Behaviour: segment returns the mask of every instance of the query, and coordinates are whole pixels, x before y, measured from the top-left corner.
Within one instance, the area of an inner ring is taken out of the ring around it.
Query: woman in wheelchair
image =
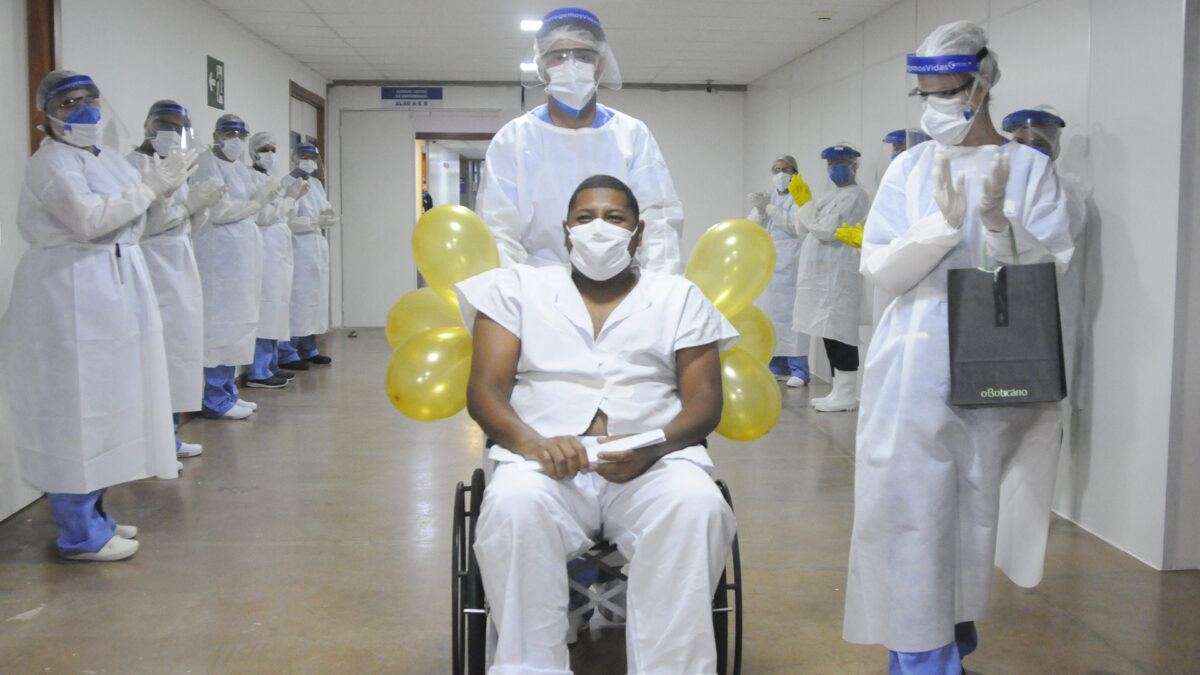
[[[713,467],[703,442],[720,420],[722,396],[718,352],[737,340],[737,333],[695,285],[682,277],[640,272],[632,261],[643,231],[636,198],[626,184],[610,176],[592,176],[579,185],[569,203],[564,228],[571,268],[514,266],[481,274],[457,285],[462,314],[475,339],[467,409],[494,443],[488,454],[497,465],[485,492],[474,548],[498,633],[491,674],[569,673],[567,562],[602,537],[615,544],[629,563],[626,642],[629,673],[714,673],[716,666],[711,600],[737,527],[733,513],[708,474]],[[604,444],[647,432],[648,441],[624,440],[627,449],[605,451]]]

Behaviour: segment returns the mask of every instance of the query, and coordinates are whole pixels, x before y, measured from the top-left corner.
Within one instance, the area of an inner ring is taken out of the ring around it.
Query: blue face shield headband
[[[985,47],[974,55],[964,54],[958,54],[935,56],[919,56],[910,53],[907,57],[907,66],[906,71],[911,74],[922,75],[932,75],[973,72],[979,72],[979,63],[989,53]]]

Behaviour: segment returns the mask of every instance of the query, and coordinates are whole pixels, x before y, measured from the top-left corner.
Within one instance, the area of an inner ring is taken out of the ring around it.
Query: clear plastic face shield
[[[44,114],[45,122],[41,128],[50,137],[73,146],[86,149],[103,145],[120,148],[128,134],[114,111],[101,94],[99,89],[89,76],[65,70],[56,70],[47,75],[39,86],[36,94],[39,106]]]
[[[1050,157],[1052,161],[1058,158],[1061,149],[1060,142],[1061,131],[1065,126],[1065,121],[1048,108],[1023,109],[1010,114],[1003,119],[1002,127],[1005,132],[1011,135],[1013,141],[1021,144],[1028,145]]]
[[[318,174],[323,174],[323,164],[318,149],[314,146],[310,144],[303,144],[298,146],[292,151],[291,160],[291,165],[294,173],[300,176],[306,177]]]
[[[939,56],[919,56],[910,53],[907,58],[907,71],[910,75],[912,87],[909,93],[909,118],[919,121],[920,130],[930,138],[945,146],[958,145],[965,139],[972,127],[976,113],[984,104],[988,83],[978,76],[979,61],[988,54],[986,47],[975,54],[954,54]]]
[[[901,153],[926,141],[930,140],[929,136],[920,130],[915,128],[899,129],[889,132],[881,141],[890,147],[890,156],[892,160]]]
[[[227,161],[238,161],[243,159],[247,148],[249,133],[247,126],[241,118],[235,115],[224,115],[218,119],[213,134],[213,148],[216,153]]]
[[[144,132],[145,140],[159,157],[164,157],[174,150],[187,150],[195,147],[195,140],[189,114],[186,108],[174,101],[165,100],[157,102],[151,106],[144,124]]]
[[[564,8],[548,12],[535,38],[533,48],[521,69],[521,82],[527,87],[546,86],[548,95],[560,102],[566,111],[576,114],[588,105],[599,85],[615,90],[621,88],[622,82],[619,68],[598,19],[592,13],[576,8]]]
[[[840,143],[824,149],[821,153],[821,158],[827,162],[827,174],[831,182],[837,187],[842,187],[855,183],[859,158],[862,154],[847,143]]]

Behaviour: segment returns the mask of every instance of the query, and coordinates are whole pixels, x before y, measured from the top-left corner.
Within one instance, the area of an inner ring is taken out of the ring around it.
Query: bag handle
[[[987,267],[988,256],[987,249],[987,241],[986,236],[981,239],[980,250],[980,261],[979,269],[983,271],[990,272],[994,274],[1003,266],[998,264],[994,267]],[[1015,234],[1010,220],[1008,230],[1012,255],[1015,266],[1020,264],[1018,251],[1015,240]]]

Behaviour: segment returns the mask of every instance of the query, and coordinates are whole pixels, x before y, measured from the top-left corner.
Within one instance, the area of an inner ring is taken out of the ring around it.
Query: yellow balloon
[[[714,225],[699,239],[688,260],[685,276],[699,287],[713,304],[727,317],[734,316],[750,305],[766,287],[774,271],[775,247],[770,237],[762,227],[746,219],[732,219]]]
[[[745,351],[735,347],[720,355],[723,393],[723,408],[720,422],[716,431],[727,438],[738,441],[751,441],[761,437],[771,430],[778,420],[781,410],[781,395],[777,384],[767,367]]]
[[[395,351],[386,371],[386,385],[389,398],[398,410],[411,418],[422,421],[433,421],[454,415],[465,407],[472,352],[472,339],[464,327],[428,330],[405,341]]]
[[[419,271],[436,293],[448,302],[455,302],[453,285],[477,274],[497,267],[499,263],[498,251],[492,234],[482,220],[471,210],[459,205],[442,205],[429,210],[417,222],[412,239],[413,253]]]
[[[774,325],[764,312],[756,306],[751,305],[730,319],[731,323],[741,336],[735,347],[748,353],[761,363],[768,364],[774,354],[776,342],[776,335]]]
[[[385,332],[388,342],[394,349],[415,335],[433,329],[463,326],[457,302],[453,304],[448,303],[431,288],[427,286],[407,294],[397,301],[388,313]]]

